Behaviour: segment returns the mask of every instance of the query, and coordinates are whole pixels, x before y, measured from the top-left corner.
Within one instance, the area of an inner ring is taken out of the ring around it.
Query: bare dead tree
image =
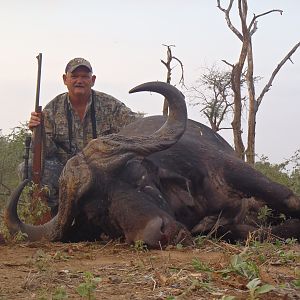
[[[172,54],[172,52],[171,48],[176,46],[174,45],[167,45],[163,44],[163,46],[167,47],[167,59],[166,61],[162,60],[161,61],[167,69],[167,75],[166,82],[170,84],[171,82],[172,70],[177,66],[172,67],[172,61],[174,60],[178,62],[180,66],[181,70],[181,76],[179,82],[183,87],[184,85],[184,72],[183,63],[176,57]],[[163,106],[163,115],[166,116],[168,115],[168,103],[165,98]]]
[[[284,11],[277,9],[273,9],[258,15],[254,15],[249,24],[247,24],[248,3],[247,0],[237,0],[238,4],[238,12],[241,23],[241,32],[232,24],[230,16],[234,0],[230,0],[227,8],[221,7],[221,0],[217,0],[217,7],[224,13],[225,19],[229,28],[239,39],[242,43],[242,45],[238,61],[236,64],[232,64],[226,63],[232,66],[232,87],[234,94],[234,115],[232,123],[235,149],[240,158],[245,159],[245,154],[247,163],[254,164],[255,160],[255,141],[256,115],[265,93],[269,91],[273,81],[280,69],[291,57],[293,53],[297,50],[300,45],[300,43],[297,43],[278,65],[273,72],[268,82],[257,99],[255,95],[254,74],[254,67],[252,41],[252,36],[257,30],[258,18],[276,12],[282,14]],[[247,149],[245,149],[242,138],[241,113],[241,83],[240,85],[241,76],[246,63],[247,70],[246,79],[248,88],[249,110],[248,114]]]

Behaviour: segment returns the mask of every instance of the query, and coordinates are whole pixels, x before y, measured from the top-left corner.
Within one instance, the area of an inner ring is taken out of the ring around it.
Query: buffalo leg
[[[254,197],[263,201],[269,206],[279,212],[285,213],[300,219],[300,198],[293,194],[291,190],[282,185],[272,181],[250,166],[241,161],[237,163],[231,161],[231,164],[227,164],[224,169],[224,173],[226,181],[232,188],[240,191],[248,197]]]

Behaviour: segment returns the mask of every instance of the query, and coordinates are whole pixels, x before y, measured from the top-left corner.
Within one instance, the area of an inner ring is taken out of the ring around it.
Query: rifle
[[[32,197],[32,208],[34,211],[37,206],[37,203],[39,200],[45,202],[45,195],[41,185],[42,173],[42,163],[43,157],[42,159],[43,145],[43,123],[42,108],[39,104],[40,92],[41,74],[42,58],[42,52],[37,56],[38,62],[37,84],[36,91],[35,112],[39,113],[40,120],[40,124],[33,129],[32,150],[32,180],[35,186],[34,187]],[[42,224],[50,220],[51,216],[49,212],[45,212],[41,217],[41,219],[35,224]]]
[[[38,60],[38,69],[37,80],[36,95],[35,108],[35,112],[39,113],[41,120],[40,124],[34,128],[33,132],[32,155],[32,182],[40,187],[41,183],[42,169],[42,155],[43,127],[42,112],[42,108],[39,104],[40,92],[41,74],[42,58],[42,53],[38,53],[40,54],[36,57]]]
[[[31,137],[29,134],[25,139],[25,152],[23,156],[24,161],[24,165],[23,180],[28,179],[29,179],[29,156],[31,141]]]

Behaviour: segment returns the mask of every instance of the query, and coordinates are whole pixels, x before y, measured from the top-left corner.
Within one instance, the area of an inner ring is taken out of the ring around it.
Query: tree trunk
[[[249,103],[248,126],[248,137],[246,155],[246,160],[249,164],[254,165],[255,161],[255,143],[256,125],[256,121],[257,105],[255,95],[254,79],[253,72],[254,67],[253,64],[253,60],[252,41],[250,35],[249,37],[249,42],[247,58],[248,62],[248,67],[246,75],[246,80],[248,88]]]
[[[241,99],[241,92],[240,88],[241,80],[241,75],[242,69],[239,63],[233,67],[232,74],[232,87],[234,94],[234,117],[232,123],[231,123],[233,130],[234,145],[236,153],[237,153],[238,157],[244,160],[244,154],[245,150],[242,138],[241,119],[242,110]]]
[[[161,62],[166,66],[167,70],[167,75],[166,82],[170,84],[171,80],[172,68],[171,69],[172,54],[171,47],[175,45],[165,45],[167,48],[167,60],[165,63],[162,59]],[[168,116],[168,102],[166,98],[164,99],[163,108],[163,116]]]
[[[162,60],[161,61],[165,66],[167,69],[167,75],[166,82],[170,84],[171,84],[171,80],[172,70],[171,63],[173,59],[177,61],[180,64],[181,68],[181,78],[179,82],[180,83],[184,86],[184,74],[183,65],[181,61],[177,57],[173,56],[172,52],[171,47],[175,47],[175,45],[164,45],[163,43],[163,46],[167,47],[167,60],[166,62]],[[168,112],[169,108],[167,99],[165,97],[163,107],[163,114],[164,116],[168,116]]]
[[[241,123],[242,107],[241,84],[242,71],[244,66],[248,51],[249,44],[250,40],[249,39],[250,37],[246,22],[247,14],[247,2],[244,0],[238,0],[239,15],[241,20],[243,37],[242,42],[242,47],[238,63],[233,67],[232,72],[232,87],[234,94],[234,117],[232,123],[234,140],[235,150],[239,158],[245,160],[245,149],[242,138],[242,130]]]

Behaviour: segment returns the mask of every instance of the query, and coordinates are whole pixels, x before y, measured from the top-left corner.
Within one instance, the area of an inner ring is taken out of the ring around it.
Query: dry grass
[[[163,250],[148,250],[140,245],[130,246],[118,242],[65,244],[57,243],[21,243],[0,246],[0,299],[94,299],[152,299],[260,299],[299,299],[300,291],[300,245],[292,240],[284,242],[278,240],[272,243],[259,243],[250,237],[245,245],[234,245],[201,237],[195,240],[195,246],[186,248],[180,245]],[[79,294],[86,293],[84,297]]]

